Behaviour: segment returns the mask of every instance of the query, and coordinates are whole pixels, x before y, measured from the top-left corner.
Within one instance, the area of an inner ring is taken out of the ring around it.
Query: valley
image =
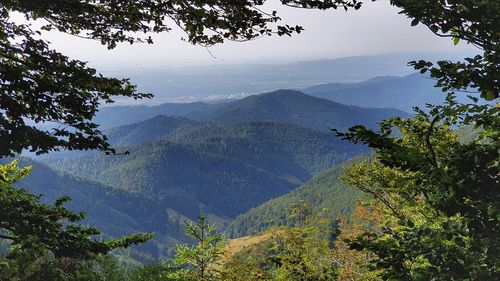
[[[375,129],[378,121],[397,115],[409,116],[407,112],[388,108],[366,108],[343,104],[308,95],[295,90],[279,90],[225,103],[166,104],[153,107],[143,106],[123,106],[104,108],[96,117],[103,125],[105,134],[119,154],[110,156],[94,152],[61,152],[24,159],[21,165],[33,165],[35,179],[23,181],[22,186],[35,193],[43,193],[43,187],[51,183],[46,179],[56,179],[58,188],[51,188],[50,194],[41,198],[49,203],[58,196],[69,195],[74,199],[68,207],[77,211],[91,209],[85,222],[97,226],[112,237],[135,232],[155,233],[155,238],[144,246],[136,247],[130,255],[139,260],[146,260],[161,256],[170,256],[174,244],[184,241],[183,220],[194,220],[202,212],[222,230],[236,237],[264,230],[265,222],[272,220],[276,225],[287,224],[287,206],[299,200],[307,200],[317,209],[332,208],[328,215],[333,218],[351,211],[359,195],[338,181],[339,170],[336,166],[358,155],[369,152],[367,147],[352,144],[337,138],[330,131],[330,127],[344,130],[358,123]],[[35,176],[44,172],[48,177]],[[318,198],[329,198],[321,203]],[[110,124],[122,124],[115,127]]]

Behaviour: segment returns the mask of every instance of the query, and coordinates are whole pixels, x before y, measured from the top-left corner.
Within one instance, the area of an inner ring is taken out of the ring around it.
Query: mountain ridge
[[[209,109],[193,114],[187,116],[199,121],[206,121],[222,123],[237,123],[263,121],[286,122],[323,131],[328,131],[332,128],[342,129],[346,129],[354,125],[365,125],[371,128],[376,128],[378,121],[397,115],[404,116],[409,116],[405,112],[389,108],[380,109],[370,108],[363,108],[356,106],[348,106],[335,102],[305,94],[296,90],[280,90],[247,97],[237,101],[221,105],[214,109]]]
[[[426,103],[435,104],[442,104],[446,101],[446,96],[440,89],[435,87],[436,81],[426,76],[419,73],[415,73],[405,76],[385,76],[375,77],[365,81],[354,83],[331,83],[323,84],[303,89],[304,93],[314,96],[349,105],[354,105],[363,107],[394,108],[407,112],[411,112],[414,106],[425,107]],[[460,100],[465,101],[465,98],[460,97]]]

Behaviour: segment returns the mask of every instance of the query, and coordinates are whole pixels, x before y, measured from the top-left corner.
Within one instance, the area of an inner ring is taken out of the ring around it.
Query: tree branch
[[[437,116],[435,116],[430,125],[427,131],[426,137],[425,139],[426,145],[428,149],[431,154],[431,164],[437,168],[438,167],[437,158],[432,144],[431,143],[430,138],[433,132],[433,129],[435,124],[439,119],[440,118],[438,114]]]

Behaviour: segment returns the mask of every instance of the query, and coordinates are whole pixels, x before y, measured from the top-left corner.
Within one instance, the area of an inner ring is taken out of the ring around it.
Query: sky
[[[92,66],[109,69],[116,68],[155,67],[207,64],[233,64],[255,62],[271,62],[275,63],[319,59],[329,59],[349,56],[370,55],[405,52],[450,51],[466,51],[474,47],[463,44],[455,47],[450,39],[436,37],[424,25],[410,26],[410,20],[403,15],[398,14],[398,9],[390,5],[388,0],[372,2],[367,0],[364,6],[357,11],[332,10],[328,11],[308,10],[284,7],[276,0],[269,0],[270,4],[265,7],[268,11],[277,10],[285,23],[302,25],[306,29],[303,33],[289,37],[267,37],[244,43],[229,42],[206,49],[180,40],[183,35],[180,30],[175,29],[171,32],[153,35],[155,45],[139,44],[131,45],[124,43],[111,51],[97,42],[55,32],[44,33],[44,38],[48,39],[56,49],[71,57],[89,62]]]

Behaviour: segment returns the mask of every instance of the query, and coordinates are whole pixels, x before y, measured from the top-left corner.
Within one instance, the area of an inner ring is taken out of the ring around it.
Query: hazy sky
[[[105,68],[124,67],[159,67],[171,65],[232,63],[262,61],[274,62],[329,58],[399,52],[465,50],[473,47],[465,45],[453,46],[451,40],[435,37],[425,26],[410,27],[410,21],[403,15],[399,15],[397,9],[389,5],[389,0],[373,2],[366,0],[363,8],[358,11],[345,12],[341,10],[322,11],[297,9],[281,6],[277,0],[270,0],[271,5],[266,8],[270,10],[276,9],[286,23],[303,25],[306,29],[303,33],[291,37],[268,37],[244,43],[229,42],[210,48],[211,53],[217,58],[212,57],[205,48],[191,45],[179,39],[184,35],[178,30],[153,36],[155,45],[139,44],[131,46],[125,43],[110,51],[97,42],[78,38],[69,35],[52,32],[43,35],[59,50],[71,57],[89,61],[92,65]]]

